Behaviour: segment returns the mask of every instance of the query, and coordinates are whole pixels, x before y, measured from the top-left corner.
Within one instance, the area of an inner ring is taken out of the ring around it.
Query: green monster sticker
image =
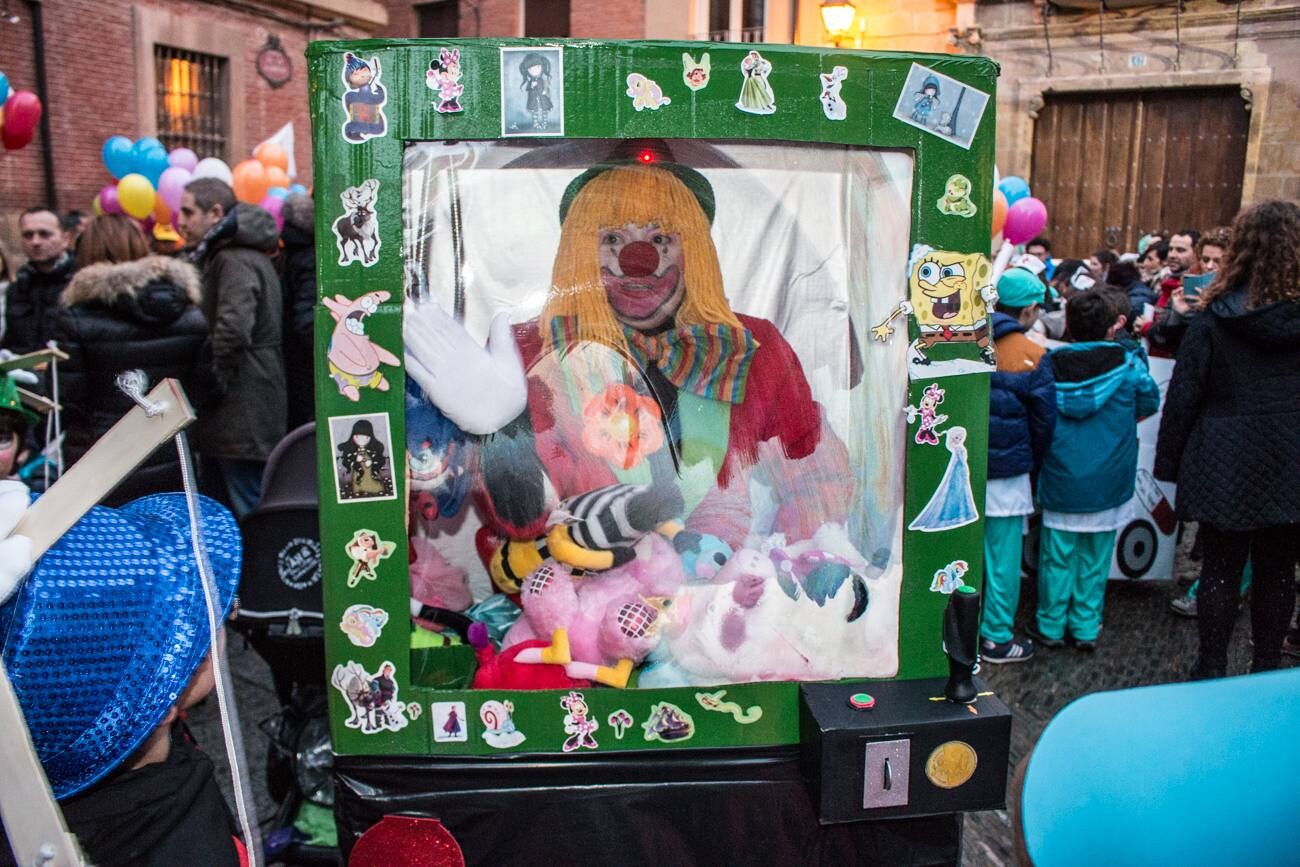
[[[720,690],[710,693],[699,692],[695,694],[696,701],[706,710],[729,714],[741,725],[748,725],[761,719],[763,712],[760,706],[754,705],[745,710],[734,701],[723,701],[727,690]]]
[[[969,218],[975,216],[978,209],[970,197],[972,186],[971,182],[966,176],[959,174],[953,174],[946,182],[944,195],[937,201],[938,210],[943,214]]]

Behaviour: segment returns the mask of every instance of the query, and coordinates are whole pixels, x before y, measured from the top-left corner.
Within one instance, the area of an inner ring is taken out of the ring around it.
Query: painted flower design
[[[625,470],[630,470],[664,446],[664,437],[661,410],[653,398],[641,394],[626,384],[613,384],[587,401],[583,409],[584,425],[582,437],[584,445],[591,454],[602,457]]]

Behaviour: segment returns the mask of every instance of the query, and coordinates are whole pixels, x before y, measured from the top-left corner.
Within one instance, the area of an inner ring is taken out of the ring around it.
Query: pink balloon
[[[1027,242],[1039,234],[1046,224],[1048,214],[1045,206],[1038,198],[1026,197],[1017,201],[1009,208],[1003,230],[1006,241],[1016,245]]]
[[[271,214],[276,223],[278,231],[283,232],[284,219],[283,214],[284,200],[280,199],[268,194],[259,202],[259,206]]]
[[[199,160],[197,156],[190,148],[180,147],[172,150],[168,155],[168,162],[170,166],[184,169],[192,173]]]
[[[192,174],[190,170],[179,166],[172,166],[163,171],[158,184],[158,194],[171,212],[175,213],[179,211],[181,200],[186,186],[192,179]]]
[[[104,214],[118,214],[123,213],[118,197],[115,183],[103,186],[99,193],[100,207]]]

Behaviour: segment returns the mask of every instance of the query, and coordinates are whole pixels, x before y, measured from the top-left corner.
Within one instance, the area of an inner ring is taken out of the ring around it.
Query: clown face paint
[[[599,240],[599,259],[605,290],[616,317],[625,325],[640,330],[652,329],[668,321],[675,313],[684,298],[685,287],[682,268],[683,254],[681,235],[664,233],[654,223],[602,229]]]
[[[0,478],[7,478],[13,474],[16,468],[17,458],[21,448],[21,440],[16,432],[11,432],[0,444]]]

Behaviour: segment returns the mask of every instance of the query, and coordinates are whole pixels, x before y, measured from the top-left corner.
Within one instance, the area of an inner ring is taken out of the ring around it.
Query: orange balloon
[[[993,201],[991,234],[996,235],[1001,232],[1005,224],[1009,208],[1005,195],[999,190],[994,190]]]
[[[289,187],[292,181],[284,170],[277,166],[272,166],[266,169],[266,174],[268,182],[268,188],[273,187]]]
[[[265,196],[269,187],[266,167],[256,159],[249,159],[241,162],[235,166],[232,172],[232,186],[237,199],[242,202],[253,204],[259,203]]]
[[[157,196],[155,202],[153,215],[157,223],[163,225],[169,225],[172,219],[172,215],[170,210],[165,203],[161,196]]]
[[[286,173],[288,168],[288,154],[280,144],[268,141],[260,144],[255,148],[253,155],[256,160],[269,169],[275,167]]]

